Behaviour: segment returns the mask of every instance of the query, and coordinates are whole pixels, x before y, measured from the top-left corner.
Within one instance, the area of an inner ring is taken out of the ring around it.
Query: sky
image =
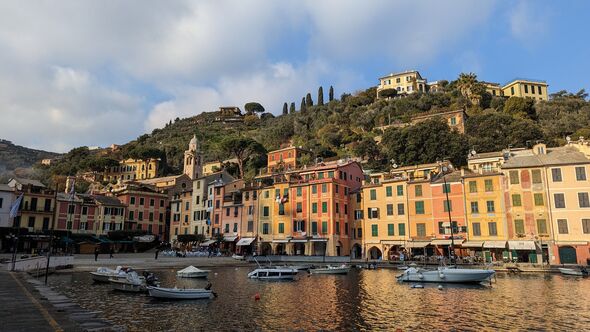
[[[480,80],[503,83],[517,77],[547,80],[550,92],[590,90],[590,45],[588,41],[590,1],[479,1],[299,0],[240,0],[96,1],[74,0],[16,1],[0,0],[0,137],[19,145],[64,153],[77,146],[106,146],[125,143],[178,117],[188,117],[223,106],[236,105],[241,107],[250,100],[260,102],[269,112],[280,114],[284,102],[299,102],[310,91],[315,100],[318,86],[334,86],[336,96],[377,85],[377,78],[392,72],[415,69],[430,81],[442,79],[453,80],[462,72],[475,72]]]

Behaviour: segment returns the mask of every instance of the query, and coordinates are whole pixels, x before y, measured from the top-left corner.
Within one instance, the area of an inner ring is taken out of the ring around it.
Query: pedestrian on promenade
[[[99,254],[99,250],[98,247],[95,247],[94,254],[95,260],[96,262]]]
[[[158,259],[159,249],[158,247],[155,252],[155,260],[157,260]]]
[[[111,257],[108,257],[112,259],[114,256],[113,257],[114,251],[113,247],[111,247],[109,252],[110,256]]]

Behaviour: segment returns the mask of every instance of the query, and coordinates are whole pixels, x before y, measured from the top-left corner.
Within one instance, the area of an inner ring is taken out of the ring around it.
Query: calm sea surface
[[[291,282],[275,282],[251,280],[246,277],[250,267],[234,268],[213,268],[209,278],[218,297],[212,300],[169,302],[153,300],[146,295],[113,292],[109,285],[93,284],[89,273],[58,274],[50,277],[50,283],[85,308],[102,311],[104,316],[132,331],[188,331],[263,330],[267,331],[288,330],[382,330],[445,330],[486,331],[509,330],[548,330],[571,331],[590,330],[590,279],[563,277],[559,275],[520,275],[498,274],[493,287],[473,286],[446,286],[440,291],[436,285],[428,285],[423,289],[412,289],[408,283],[395,282],[396,270],[353,270],[347,276],[299,274],[298,280]],[[208,281],[195,279],[176,279],[174,270],[160,270],[155,272],[164,287],[204,287]],[[255,294],[260,294],[260,301],[254,301]]]

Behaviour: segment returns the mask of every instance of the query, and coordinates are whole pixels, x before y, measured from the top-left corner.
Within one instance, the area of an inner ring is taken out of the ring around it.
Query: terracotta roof
[[[497,157],[501,157],[503,156],[503,152],[501,151],[497,151],[493,152],[477,153],[473,156],[471,156],[467,159],[475,159],[486,158]]]
[[[555,165],[565,165],[586,164],[590,164],[590,160],[585,155],[574,148],[568,147],[563,147],[550,150],[547,154],[534,155],[512,156],[502,165],[503,169],[533,167],[539,167]]]
[[[44,184],[37,180],[32,179],[18,178],[16,177],[12,179],[19,183],[23,185],[31,185],[37,187],[41,187],[45,188],[46,187]]]
[[[91,197],[98,203],[102,205],[117,206],[126,206],[126,205],[119,201],[117,198],[108,196],[98,195],[92,195]]]

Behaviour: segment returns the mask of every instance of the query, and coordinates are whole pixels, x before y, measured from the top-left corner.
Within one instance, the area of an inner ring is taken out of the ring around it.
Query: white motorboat
[[[232,257],[233,258],[237,260],[245,260],[245,256],[243,255],[233,254]]]
[[[125,274],[120,274],[117,276],[109,278],[109,281],[113,289],[115,290],[127,292],[143,292],[147,291],[147,286],[159,286],[156,278],[150,273],[144,272],[144,276],[139,276],[136,271],[131,271]]]
[[[325,267],[315,268],[309,269],[310,274],[347,274],[350,270],[351,267],[344,264],[343,265],[337,266],[333,266],[329,265]]]
[[[97,271],[89,273],[92,275],[92,279],[96,282],[104,283],[108,283],[109,282],[109,278],[114,277],[118,275],[122,272],[125,272],[130,268],[119,266],[114,270],[106,267],[101,267],[97,268]]]
[[[440,267],[437,269],[429,270],[420,268],[410,267],[397,277],[398,281],[409,282],[426,282],[449,283],[479,283],[483,281],[488,280],[493,276],[495,272],[494,270],[477,269],[457,269],[444,267]]]
[[[303,271],[308,271],[311,267],[311,265],[276,265],[278,266],[273,266],[273,268],[281,268],[290,269],[294,269],[300,272]]]
[[[209,289],[210,285],[208,287],[201,289],[190,289],[168,288],[149,286],[147,288],[150,296],[155,298],[166,299],[191,300],[192,299],[211,299],[217,295],[213,291]]]
[[[582,268],[583,269],[565,268],[558,268],[561,274],[565,275],[574,276],[588,276],[588,272],[586,269]]]
[[[177,277],[190,278],[205,278],[207,277],[210,270],[202,270],[191,265],[192,266],[189,266],[184,269],[177,271]]]
[[[271,267],[260,267],[248,273],[248,277],[253,279],[268,280],[293,280],[295,276],[299,271],[293,268]]]

